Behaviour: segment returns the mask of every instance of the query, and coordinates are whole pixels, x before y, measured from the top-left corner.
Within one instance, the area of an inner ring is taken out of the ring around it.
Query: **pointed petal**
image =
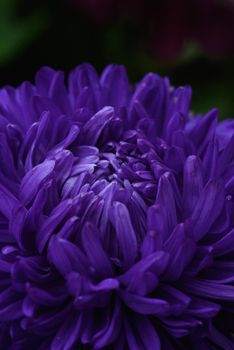
[[[192,214],[192,224],[194,235],[197,242],[208,232],[212,225],[220,214],[223,208],[224,204],[224,190],[223,185],[221,181],[212,180],[208,182],[208,183],[203,190],[197,203]]]
[[[232,230],[224,235],[224,236],[213,245],[213,252],[215,256],[221,256],[229,253],[233,251],[234,251],[234,229]]]
[[[120,333],[122,316],[122,312],[120,303],[116,300],[113,312],[110,316],[110,319],[105,328],[101,329],[98,333],[96,333],[93,340],[94,344],[94,349],[97,350],[102,349],[107,346],[111,344],[115,341],[119,334]]]
[[[62,222],[66,217],[71,210],[72,206],[73,205],[72,200],[68,199],[63,201],[51,212],[51,214],[40,227],[36,235],[36,245],[38,249],[39,252],[41,253],[45,247],[50,237],[51,237],[55,230]]]
[[[182,283],[181,284],[183,288],[183,289],[200,297],[204,297],[216,300],[230,301],[234,302],[234,286],[222,284],[215,281],[209,280],[195,279],[193,280],[189,280]]]
[[[171,183],[171,179],[172,175],[168,172],[161,176],[158,186],[158,192],[156,200],[156,204],[159,204],[162,208],[164,212],[166,219],[167,226],[164,235],[166,239],[175,226],[177,222],[176,208],[173,188]]]
[[[196,298],[193,297],[190,304],[188,309],[188,313],[196,317],[208,318],[208,319],[212,318],[217,315],[221,308],[221,306],[212,302],[208,301],[204,299],[200,299]]]
[[[55,162],[51,160],[49,161],[47,160],[42,163],[36,166],[29,171],[24,177],[21,184],[19,196],[24,204],[27,205],[32,201],[40,188],[43,184],[48,178],[52,177],[53,171],[55,166]]]
[[[85,275],[89,274],[89,264],[87,259],[83,253],[81,252],[79,248],[72,243],[63,239],[53,236],[50,240],[48,248],[48,254],[49,260],[53,263],[56,268],[63,276],[67,276],[71,271],[76,271]]]
[[[161,350],[161,348],[160,339],[155,328],[149,320],[145,317],[140,317],[142,318],[136,318],[134,323],[137,331],[142,343],[143,343],[145,349],[150,350]]]
[[[67,318],[59,329],[55,336],[50,348],[52,350],[70,350],[72,349],[80,334],[81,330],[81,319],[80,315],[72,315]]]
[[[186,160],[184,168],[183,191],[183,207],[185,215],[184,216],[185,218],[189,216],[192,212],[200,196],[203,186],[203,179],[202,174],[201,163],[199,158],[195,156],[189,156]]]
[[[191,139],[198,149],[199,153],[200,154],[201,154],[207,144],[214,136],[216,129],[218,121],[218,113],[216,109],[211,109],[205,116],[201,118],[194,118],[193,121],[187,124],[187,129],[193,124],[193,128],[192,126],[190,130],[188,130],[188,134]],[[195,120],[195,125],[194,123]]]
[[[218,160],[218,151],[219,153],[218,146],[218,142],[216,138],[214,137],[208,144],[205,154],[203,158],[203,167],[204,171],[203,172],[205,183],[209,181],[211,179],[216,177],[217,176]]]
[[[119,281],[127,288],[128,292],[137,294],[141,295],[145,295],[151,293],[155,288],[158,282],[157,277],[163,273],[166,268],[169,261],[169,255],[162,251],[158,251],[144,258],[131,267],[128,271],[119,277]]]
[[[130,85],[128,79],[126,70],[124,66],[118,65],[109,65],[103,72],[100,81],[102,89],[102,101],[103,105],[113,106],[115,108],[119,108],[127,105],[130,97]]]
[[[21,205],[17,198],[3,186],[0,183],[0,199],[1,197],[0,204],[0,211],[7,219],[11,219],[14,207],[15,208],[21,206]]]
[[[123,257],[124,265],[127,267],[131,266],[134,262],[137,256],[137,242],[136,235],[134,231],[129,213],[128,209],[123,203],[119,202],[114,202],[111,211],[111,220],[116,232],[117,239],[119,244],[120,250]]]
[[[155,315],[159,316],[168,315],[170,308],[169,303],[161,299],[155,298],[156,299],[144,297],[128,293],[128,292],[121,290],[119,293],[124,303],[131,309],[136,312],[140,314],[147,315]]]
[[[84,138],[83,143],[89,144],[89,145],[93,146],[97,143],[98,139],[106,125],[113,117],[114,115],[114,109],[111,107],[104,107],[104,108],[100,110],[92,117],[85,123],[83,131]]]

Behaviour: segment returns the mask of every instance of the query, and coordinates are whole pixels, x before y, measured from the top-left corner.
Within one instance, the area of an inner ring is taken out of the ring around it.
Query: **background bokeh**
[[[35,73],[41,66],[46,65],[67,72],[82,62],[91,62],[99,72],[109,63],[121,63],[127,67],[130,78],[133,83],[140,79],[146,73],[151,71],[170,76],[173,85],[193,85],[193,102],[192,109],[198,113],[203,112],[212,107],[218,107],[222,118],[234,118],[234,0],[94,0],[0,0],[0,86],[10,84],[15,86],[24,80],[33,81]]]

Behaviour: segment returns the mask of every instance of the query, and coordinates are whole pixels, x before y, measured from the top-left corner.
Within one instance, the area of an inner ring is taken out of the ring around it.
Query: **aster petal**
[[[23,319],[21,322],[21,327],[25,330],[26,330],[30,332],[34,332],[38,335],[43,336],[47,336],[51,334],[51,330],[54,332],[62,322],[69,315],[71,310],[69,304],[69,306],[63,309],[58,310],[57,313],[52,312],[50,311],[37,316],[31,319]]]
[[[142,104],[136,99],[137,100],[133,100],[130,106],[128,119],[129,119],[128,121],[132,127],[139,123],[141,119],[142,119],[146,120],[150,118],[147,112]]]
[[[155,288],[158,283],[157,275],[158,276],[163,273],[167,266],[169,259],[169,255],[162,251],[158,251],[144,258],[130,268],[129,270],[119,277],[119,281],[127,287],[127,291],[131,293],[135,292],[137,294],[141,295],[145,295],[152,292]]]
[[[102,239],[104,245],[105,247],[109,237],[107,235],[108,229],[107,229],[109,222],[109,209],[113,201],[113,199],[114,195],[118,188],[117,184],[114,181],[106,186],[105,187],[101,192],[100,190],[99,196],[101,196],[104,200],[104,205],[102,213],[100,220],[100,236]]]
[[[103,72],[101,77],[100,82],[102,89],[102,101],[103,105],[109,105],[115,108],[119,108],[123,106],[126,106],[130,98],[130,92],[129,83],[125,67],[118,65],[109,65]]]
[[[92,224],[88,223],[86,223],[83,229],[82,234],[82,242],[83,246],[91,265],[92,265],[98,275],[103,278],[113,276],[113,271],[111,263],[101,244],[100,240],[98,236],[99,234],[98,232]]]
[[[161,348],[160,339],[155,328],[152,324],[147,318],[143,317],[139,318],[139,317],[134,320],[134,325],[140,339],[145,349],[150,350],[160,350]]]
[[[173,146],[172,147],[165,151],[164,157],[164,161],[167,167],[178,172],[178,173],[182,171],[185,158],[184,152],[181,148]]]
[[[186,281],[182,284],[184,289],[191,291],[192,293],[201,297],[212,298],[210,299],[218,300],[233,301],[234,299],[234,286],[218,283],[216,281],[208,280],[197,279],[193,279],[193,280]]]
[[[128,346],[129,350],[142,350],[142,345],[140,340],[137,336],[137,335],[134,331],[130,324],[127,320],[124,320],[124,325],[126,336]]]
[[[191,102],[192,92],[192,90],[190,86],[186,86],[184,87],[179,87],[175,89],[173,89],[172,94],[172,96],[169,102],[168,114],[169,116],[174,115],[175,112],[178,112],[184,115],[184,116],[188,115]]]
[[[163,277],[166,280],[177,280],[181,275],[187,265],[191,260],[195,251],[196,246],[194,241],[185,228],[184,224],[178,224],[166,242],[165,241],[164,247],[165,251],[170,254],[170,263]]]
[[[72,72],[71,73],[69,77],[69,89],[71,101],[72,102],[74,106],[79,96],[84,89],[84,88],[88,88],[91,93],[91,100],[89,100],[89,104],[86,105],[88,106],[92,106],[95,111],[98,107],[100,103],[99,98],[100,100],[100,86],[99,79],[97,73],[93,67],[89,64],[83,64],[78,67]]]
[[[199,198],[200,197],[203,186],[203,179],[200,159],[198,157],[194,156],[189,156],[186,160],[184,167],[183,198],[183,208],[185,213],[185,217],[188,217],[193,211],[193,210],[196,205]]]
[[[68,199],[63,201],[52,211],[51,215],[47,218],[38,231],[36,235],[36,245],[40,253],[41,252],[42,252],[49,239],[52,235],[55,229],[59,226],[66,216],[71,210],[73,204],[72,200]]]
[[[162,79],[156,74],[151,73],[146,75],[136,88],[135,92],[132,98],[132,103],[136,100],[140,101],[150,116],[154,118],[157,124],[157,132],[161,131],[163,126],[162,123],[162,118],[160,121],[160,115],[163,115],[165,113],[166,103],[168,98],[169,86],[167,79]]]
[[[5,272],[6,272],[10,273],[11,272],[12,264],[9,262],[3,259],[3,258],[0,254],[0,271]]]
[[[170,334],[176,338],[180,338],[185,336],[189,334],[192,329],[194,330],[200,326],[202,326],[202,321],[199,320],[187,315],[185,315],[180,317],[180,319],[176,319],[175,317],[165,318],[161,319],[165,327],[169,333]]]
[[[144,238],[142,245],[142,255],[145,256],[150,254],[158,249],[159,251],[162,247],[164,238],[164,233],[167,227],[166,224],[166,219],[162,207],[158,204],[150,207],[147,212],[147,228],[148,230]]]
[[[0,195],[1,199],[0,204],[0,211],[4,216],[5,214],[6,218],[11,219],[13,212],[13,210],[21,205],[17,198],[9,191],[4,187],[0,184]]]
[[[139,314],[148,315],[156,315],[160,316],[167,315],[169,312],[170,308],[169,304],[165,300],[159,299],[150,298],[132,294],[125,291],[120,291],[119,293],[122,299],[127,306],[134,311],[138,312]]]
[[[205,182],[206,182],[213,178],[216,178],[218,161],[218,142],[216,138],[214,138],[209,141],[203,160],[203,169],[205,169],[203,172],[203,174]]]
[[[196,154],[196,149],[192,142],[189,138],[185,131],[177,130],[179,131],[174,132],[172,136],[172,140],[171,142],[173,146],[180,147],[184,152],[187,156]]]
[[[173,134],[177,131],[179,130],[183,130],[185,126],[185,118],[184,114],[177,112],[175,112],[170,119],[167,125],[165,132],[165,140],[169,143],[171,142]]]
[[[35,82],[37,88],[42,96],[44,96],[48,97],[53,100],[57,102],[55,103],[60,107],[61,111],[61,112],[65,113],[70,111],[69,107],[67,94],[64,83],[64,76],[63,72],[58,71],[54,71],[54,70],[48,67],[44,67],[40,69],[41,70],[37,73]]]
[[[163,298],[166,301],[170,304],[170,310],[172,314],[173,315],[177,316],[183,314],[189,307],[191,302],[191,298],[187,295],[179,290],[167,284],[161,284],[160,287],[159,297]]]
[[[13,211],[14,216],[13,217],[9,224],[9,230],[12,235],[15,239],[19,246],[23,251],[27,250],[27,248],[32,248],[33,246],[34,238],[30,232],[25,229],[26,216],[27,212],[25,208],[22,206],[20,206]]]
[[[47,201],[50,187],[51,186],[51,182],[50,180],[44,184],[39,190],[30,209],[27,211],[26,216],[26,223],[29,229],[29,231],[31,230],[35,230],[39,227],[42,222],[43,218],[43,213],[44,207]]]
[[[233,251],[234,249],[234,229],[232,230],[224,235],[224,236],[213,245],[213,252],[215,256],[221,256]]]
[[[77,271],[82,273],[86,275],[89,271],[88,269],[89,265],[86,257],[79,248],[70,242],[61,238],[54,236],[50,239],[48,250],[48,254],[51,261],[62,275],[66,276],[69,272],[73,271]]]
[[[220,311],[221,307],[221,306],[212,302],[205,300],[193,297],[189,306],[188,313],[193,316],[205,318],[209,318],[213,317]]]
[[[51,160],[51,161],[48,160],[38,165],[26,174],[22,181],[20,189],[20,193],[19,195],[23,203],[26,205],[30,204],[30,203],[38,191],[45,181],[53,175],[54,165],[55,167],[55,162]]]
[[[137,244],[136,235],[133,228],[128,210],[126,206],[123,203],[115,201],[111,209],[111,220],[114,227],[115,227],[117,239],[119,243],[121,253],[122,253],[124,265],[127,267],[133,264],[137,256]]]
[[[212,342],[221,347],[225,348],[225,350],[232,350],[234,345],[233,340],[234,339],[229,339],[222,334],[215,328],[213,327],[211,331],[211,338]]]
[[[33,302],[29,296],[26,296],[23,301],[22,308],[24,316],[29,317],[33,317],[38,306],[39,305],[37,305]]]
[[[212,265],[213,261],[213,257],[212,253],[213,251],[213,247],[211,246],[200,246],[202,247],[197,247],[196,251],[190,264],[186,270],[186,274],[194,276],[198,274],[201,271]]]
[[[205,116],[201,118],[193,119],[197,123],[194,127],[187,131],[190,138],[191,138],[198,149],[198,154],[200,154],[204,149],[204,148],[210,140],[214,137],[218,119],[218,113],[216,109],[211,109]],[[188,122],[187,129],[189,129],[190,124]],[[194,122],[189,122],[192,123]]]
[[[120,303],[116,301],[114,309],[112,315],[111,313],[109,317],[105,328],[101,329],[100,331],[96,333],[93,339],[94,345],[94,349],[97,350],[109,345],[110,344],[117,338],[120,332],[121,325],[122,315],[120,304]]]
[[[50,349],[53,350],[69,350],[71,349],[78,338],[80,334],[81,328],[81,319],[80,315],[72,315],[65,321],[59,329],[51,345]]]
[[[234,148],[234,134],[233,134],[226,146],[223,150],[218,160],[218,167],[217,172],[219,176],[223,174],[224,170],[229,163],[233,160],[234,154],[233,150]]]
[[[208,231],[221,212],[223,208],[224,202],[224,196],[223,185],[221,181],[211,180],[207,184],[203,190],[195,207],[191,217],[193,225],[194,236],[197,241],[201,239]]]
[[[17,300],[19,301],[14,302],[11,304],[5,305],[1,305],[0,308],[0,318],[2,322],[7,321],[19,319],[23,316],[22,305],[22,300]]]
[[[27,291],[28,295],[31,299],[33,301],[41,305],[52,306],[54,306],[61,303],[65,301],[67,297],[67,293],[63,291],[55,294],[56,290],[54,291],[52,291],[52,293],[45,290],[30,286],[28,286]]]
[[[164,212],[165,218],[165,222],[167,226],[164,234],[165,240],[171,232],[175,226],[177,222],[176,209],[175,204],[175,200],[174,196],[173,189],[171,182],[172,175],[171,174],[167,172],[161,176],[158,186],[158,191],[156,200],[156,204],[158,204],[162,206]]]
[[[90,120],[85,123],[84,128],[84,133],[85,137],[84,142],[90,145],[95,145],[100,135],[104,128],[111,118],[113,118],[114,114],[114,109],[111,107],[104,107],[104,108],[97,112]]]

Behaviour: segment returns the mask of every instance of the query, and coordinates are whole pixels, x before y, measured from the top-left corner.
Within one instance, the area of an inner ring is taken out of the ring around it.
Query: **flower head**
[[[92,66],[85,64],[74,70],[69,76],[68,87],[64,85],[63,74],[48,68],[41,69],[36,76],[35,86],[25,81],[19,88],[6,87],[0,90],[0,261],[0,343],[3,349],[50,349],[54,350],[85,349],[199,349],[233,349],[234,255],[234,218],[233,214],[234,176],[234,151],[233,122],[217,123],[217,110],[212,110],[204,116],[192,116],[189,110],[191,95],[190,87],[172,88],[168,79],[154,74],[147,74],[140,83],[131,89],[124,67],[109,65],[99,77]]]

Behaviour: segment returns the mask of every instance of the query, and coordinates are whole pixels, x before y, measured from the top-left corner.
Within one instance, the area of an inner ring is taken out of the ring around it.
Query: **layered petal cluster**
[[[37,73],[34,86],[27,81],[17,88],[5,87],[0,91],[0,349],[19,350],[31,349],[40,350],[105,349],[123,350],[234,349],[234,214],[234,124],[229,120],[218,125],[217,110],[212,110],[203,116],[193,116],[190,112],[191,88],[172,88],[168,79],[149,73],[134,87],[130,86],[125,69],[121,66],[107,66],[100,78],[92,66],[86,64],[74,69],[65,85],[63,73],[44,67]]]

